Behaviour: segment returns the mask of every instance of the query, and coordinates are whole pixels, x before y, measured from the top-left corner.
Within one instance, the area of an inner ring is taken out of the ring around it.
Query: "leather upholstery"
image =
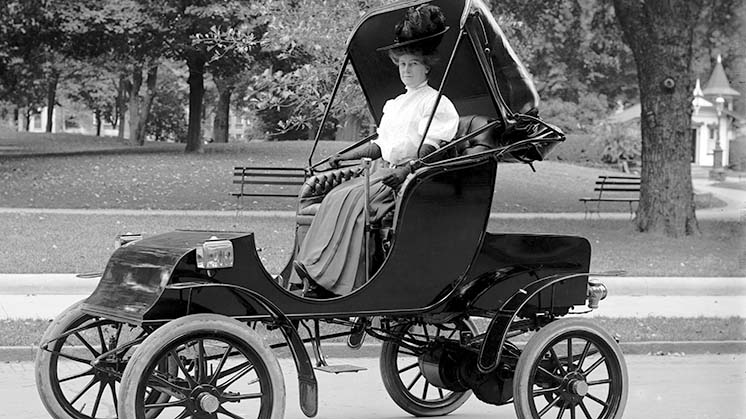
[[[358,166],[351,166],[317,173],[306,180],[302,186],[299,194],[300,202],[298,211],[298,215],[315,215],[317,209],[324,196],[334,188],[343,182],[359,176],[363,173]]]
[[[319,205],[325,195],[343,182],[362,175],[362,171],[356,166],[352,166],[318,173],[306,180],[302,186],[299,194],[300,202],[298,215],[312,216],[316,214]],[[496,130],[499,125],[487,130],[461,144],[457,148],[458,155],[468,155],[497,147],[497,139]],[[456,138],[459,138],[491,122],[489,118],[478,115],[460,116]]]
[[[462,143],[457,148],[457,152],[459,156],[473,154],[490,149],[495,149],[498,145],[497,139],[499,138],[496,131],[501,125],[497,125],[490,128]],[[491,122],[489,118],[479,115],[469,115],[460,118],[456,138],[459,138],[468,134]]]

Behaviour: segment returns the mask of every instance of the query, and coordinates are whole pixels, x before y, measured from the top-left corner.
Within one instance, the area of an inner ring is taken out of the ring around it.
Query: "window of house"
[[[42,129],[42,118],[40,114],[35,114],[31,116],[31,124],[33,129]]]
[[[717,130],[715,126],[709,126],[708,129],[708,137],[709,139],[713,140],[715,139],[717,134]]]
[[[65,118],[64,124],[64,128],[67,129],[75,129],[80,127],[78,121],[72,116]]]

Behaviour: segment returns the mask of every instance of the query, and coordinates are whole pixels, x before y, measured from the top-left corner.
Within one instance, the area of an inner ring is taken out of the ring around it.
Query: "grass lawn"
[[[180,229],[210,229],[228,231],[254,231],[260,257],[270,272],[279,272],[287,261],[293,240],[294,221],[288,217],[279,219],[250,217],[137,216],[30,214],[0,214],[0,237],[13,246],[0,246],[0,272],[10,273],[79,272],[102,271],[113,249],[113,240],[116,235],[129,232],[149,235]],[[593,250],[591,269],[596,272],[622,269],[634,276],[744,276],[743,226],[735,222],[701,221],[700,225],[703,232],[702,236],[673,239],[656,235],[636,233],[630,222],[618,220],[555,220],[540,219],[524,220],[493,220],[488,227],[489,232],[518,232],[580,235],[589,239]]]
[[[149,144],[145,147],[125,148],[117,139],[64,135],[23,134],[9,139],[0,135],[0,207],[65,208],[93,208],[233,210],[237,202],[229,195],[234,189],[231,178],[233,166],[271,166],[304,167],[313,143],[307,141],[257,142],[207,145],[204,154],[184,154],[182,144]],[[499,167],[493,205],[494,212],[583,212],[583,205],[577,198],[592,195],[595,178],[602,174],[613,174],[611,170],[581,166],[555,161],[536,162],[536,174],[525,164],[504,164]],[[290,210],[295,208],[294,199],[244,199],[244,208],[259,210],[273,209]],[[349,144],[339,142],[321,142],[316,154],[317,159]],[[26,143],[29,151],[43,154],[35,156],[14,157],[7,147],[21,149]],[[603,203],[602,211],[626,212],[628,208],[626,203]],[[702,205],[717,206],[718,202],[702,199]],[[74,153],[60,154],[61,144]],[[85,149],[85,139],[90,139],[90,147]]]
[[[236,165],[273,166],[305,166],[312,144],[307,141],[208,144],[203,154],[184,154],[182,144],[148,144],[144,147],[128,147],[115,138],[100,138],[75,135],[16,133],[0,133],[0,207],[163,209],[190,210],[226,210],[228,215],[235,209],[235,201],[230,196],[232,167]],[[239,217],[20,215],[0,214],[0,237],[10,245],[0,246],[0,272],[81,272],[102,270],[113,248],[113,237],[124,232],[161,233],[179,228],[254,231],[261,255],[269,271],[278,271],[286,261],[293,237],[293,220],[248,219]],[[743,276],[746,263],[743,239],[743,225],[733,222],[700,222],[702,236],[674,240],[654,235],[636,233],[628,221],[595,220],[507,220],[490,223],[490,231],[574,234],[587,237],[593,246],[592,270],[626,269],[631,275],[670,276]],[[554,161],[536,162],[537,174],[523,164],[504,164],[499,167],[493,206],[494,212],[583,212],[583,207],[577,198],[591,194],[595,177],[612,171]],[[296,207],[293,199],[245,199],[243,208],[292,210]],[[346,143],[322,142],[316,155],[322,156],[344,147]],[[601,207],[603,211],[627,211],[627,204],[612,204]]]

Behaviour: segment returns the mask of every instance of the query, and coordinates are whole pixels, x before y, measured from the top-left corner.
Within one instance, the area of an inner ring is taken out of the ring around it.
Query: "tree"
[[[641,104],[642,161],[640,202],[636,220],[637,229],[644,232],[661,231],[672,237],[699,233],[695,214],[690,166],[691,146],[689,138],[692,92],[694,85],[692,70],[694,29],[701,18],[702,10],[708,10],[709,2],[685,0],[655,1],[625,0],[614,0],[614,8],[626,42],[633,52],[636,61]]]
[[[53,47],[60,37],[59,23],[46,2],[40,0],[14,1],[0,1],[0,13],[3,17],[0,26],[0,46],[3,51],[0,55],[0,91],[17,106],[26,108],[26,121],[32,112],[44,105],[48,105],[47,132],[52,130],[52,112],[56,101],[55,96],[57,85],[63,69],[59,64],[59,57]]]
[[[116,105],[118,116],[114,118],[119,124],[120,137],[123,133],[124,111],[129,110],[130,144],[143,146],[145,138],[145,127],[148,121],[151,107],[155,96],[159,62],[167,47],[163,26],[151,16],[149,10],[135,0],[59,0],[53,4],[67,42],[60,47],[69,56],[79,60],[88,60],[92,62],[106,61],[108,70],[119,74],[116,86]]]
[[[493,1],[493,12],[499,17],[500,23],[521,59],[528,67],[534,78],[541,97],[579,104],[585,95],[602,96],[607,99],[607,108],[615,105],[618,101],[625,102],[636,101],[638,95],[634,62],[631,52],[623,42],[610,4],[604,0],[550,0],[539,2],[529,2],[518,0]]]
[[[189,88],[189,118],[185,152],[202,152],[201,120],[203,111],[204,77],[208,62],[214,56],[205,43],[198,42],[197,36],[207,34],[214,28],[232,29],[242,33],[251,33],[258,17],[254,7],[247,0],[228,0],[218,3],[207,0],[139,0],[145,5],[150,15],[156,19],[164,29],[169,56],[186,62],[189,70],[188,84]]]
[[[228,28],[224,31],[214,26],[208,35],[197,34],[195,43],[204,45],[213,54],[208,66],[218,92],[218,99],[215,109],[215,115],[213,125],[213,141],[217,143],[228,143],[231,99],[233,93],[242,80],[249,77],[251,67],[256,61],[257,57],[263,56],[260,41],[267,31],[267,25],[265,21],[264,23],[251,27],[251,32],[246,31],[250,28],[245,26],[241,31],[237,31],[233,28]]]
[[[274,137],[290,135],[293,139],[305,132],[309,139],[313,136],[330,97],[331,90],[344,57],[346,42],[355,24],[369,7],[384,3],[384,0],[350,2],[303,0],[291,1],[271,0],[263,4],[264,14],[271,17],[265,48],[274,54],[266,61],[270,66],[252,77],[242,100],[250,106],[268,123]],[[354,77],[350,71],[343,81],[333,106],[330,125],[347,118],[362,119],[368,115],[367,105]]]

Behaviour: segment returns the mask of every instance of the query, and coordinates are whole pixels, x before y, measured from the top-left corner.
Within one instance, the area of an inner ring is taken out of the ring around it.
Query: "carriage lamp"
[[[115,240],[114,245],[115,249],[125,246],[129,244],[140,240],[143,238],[142,234],[125,233],[117,236]]]
[[[233,267],[234,255],[232,242],[229,240],[218,239],[217,237],[213,236],[196,249],[196,259],[197,267],[201,269],[214,269],[229,268]]]
[[[598,281],[593,279],[589,279],[587,289],[588,307],[592,309],[598,309],[600,300],[604,299],[608,295],[608,291],[606,286],[602,283]]]

